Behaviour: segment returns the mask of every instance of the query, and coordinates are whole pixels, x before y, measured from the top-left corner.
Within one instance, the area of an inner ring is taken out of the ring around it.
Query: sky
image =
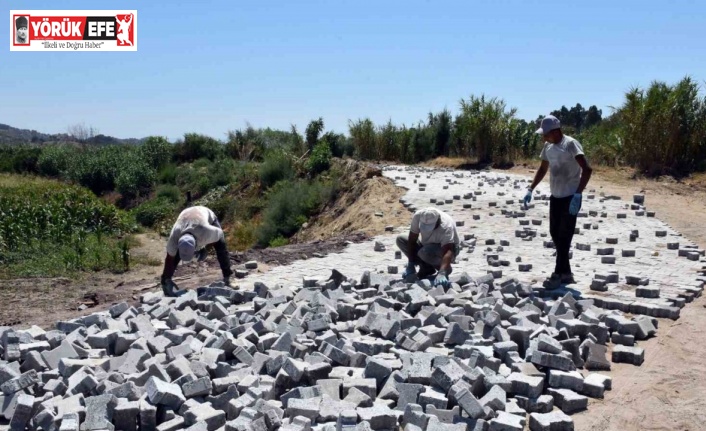
[[[192,131],[224,140],[227,131],[252,126],[288,129],[294,123],[302,133],[310,120],[323,116],[326,129],[346,134],[349,120],[369,118],[378,123],[412,124],[446,108],[456,114],[461,99],[483,94],[504,99],[508,106],[517,108],[518,116],[529,120],[565,105],[596,105],[606,113],[621,103],[625,92],[634,86],[645,87],[655,80],[672,83],[689,74],[704,86],[706,79],[706,1],[504,1],[331,0],[327,1],[132,1],[108,2],[82,1],[5,0],[7,18],[10,9],[136,9],[138,13],[138,52],[9,52],[9,42],[0,51],[0,123],[51,133],[65,133],[70,125],[82,123],[108,135],[124,138],[160,135],[174,140]],[[10,20],[0,20],[0,34],[8,35]]]

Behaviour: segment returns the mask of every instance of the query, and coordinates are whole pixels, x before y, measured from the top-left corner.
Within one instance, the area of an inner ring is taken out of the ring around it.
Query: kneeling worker
[[[448,276],[452,271],[451,265],[460,248],[460,240],[454,220],[447,214],[434,208],[427,208],[417,211],[413,216],[409,234],[397,236],[397,247],[410,259],[403,275],[404,279],[416,271],[416,265],[421,266],[417,275],[419,279],[428,278],[438,271],[434,281],[433,285],[446,287],[448,283]]]
[[[182,211],[172,229],[167,245],[167,255],[165,260],[163,273],[161,277],[161,285],[165,296],[177,296],[185,292],[177,290],[177,286],[171,279],[180,260],[188,263],[196,256],[199,262],[206,258],[206,246],[212,244],[216,251],[218,261],[223,274],[225,284],[230,286],[230,278],[232,274],[228,252],[223,231],[215,214],[209,209],[203,206],[193,206]]]

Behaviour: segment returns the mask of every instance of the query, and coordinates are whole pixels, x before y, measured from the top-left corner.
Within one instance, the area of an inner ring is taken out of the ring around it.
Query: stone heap
[[[304,278],[301,287],[255,283],[253,289],[235,290],[216,284],[190,291],[178,298],[166,298],[157,292],[143,295],[139,304],[116,303],[109,311],[58,323],[55,330],[1,328],[0,411],[12,430],[37,429],[48,431],[136,430],[319,431],[397,430],[400,426],[409,431],[478,430],[573,430],[571,414],[587,408],[588,398],[602,398],[611,387],[611,378],[594,372],[610,369],[609,351],[612,346],[612,361],[641,365],[645,352],[634,343],[656,334],[656,318],[626,315],[596,307],[593,300],[576,300],[572,295],[542,299],[539,291],[516,280],[453,274],[449,288],[433,287],[428,280],[403,280],[396,276],[365,272],[358,281],[335,271],[331,278]]]

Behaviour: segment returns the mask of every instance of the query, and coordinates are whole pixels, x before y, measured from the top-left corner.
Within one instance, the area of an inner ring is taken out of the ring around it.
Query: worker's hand
[[[165,279],[162,279],[161,284],[162,289],[165,296],[170,297],[174,297],[184,293],[184,291],[179,291],[177,286],[170,277]]]
[[[448,287],[449,281],[445,272],[446,271],[439,271],[435,278],[434,283],[433,283],[435,287],[438,286],[444,287],[444,288]]]
[[[582,201],[582,194],[580,193],[575,193],[571,201],[569,211],[572,216],[576,216],[578,213],[581,207]]]
[[[407,265],[402,275],[404,279],[411,275],[416,273],[416,267],[414,263],[410,261]]]
[[[527,193],[524,198],[523,200],[525,208],[528,208],[528,206],[532,199],[532,189],[528,189]]]

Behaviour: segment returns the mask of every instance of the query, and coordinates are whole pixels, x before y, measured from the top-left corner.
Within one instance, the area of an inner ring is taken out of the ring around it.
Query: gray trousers
[[[440,268],[443,256],[441,245],[437,243],[422,245],[418,240],[417,242],[418,250],[416,256],[410,257],[410,250],[408,238],[410,234],[400,234],[396,240],[396,245],[409,260],[418,265],[429,265],[433,267],[437,270]],[[454,258],[458,254],[458,250],[454,250]]]

